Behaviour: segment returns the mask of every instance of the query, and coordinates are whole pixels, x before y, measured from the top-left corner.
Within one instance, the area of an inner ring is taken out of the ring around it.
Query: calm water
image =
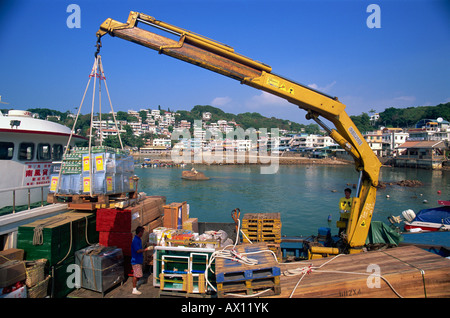
[[[190,205],[190,216],[198,218],[202,222],[232,222],[231,211],[237,207],[241,210],[241,220],[244,213],[281,212],[282,235],[307,235],[316,234],[318,228],[324,226],[331,227],[333,234],[337,234],[336,222],[339,218],[338,203],[348,183],[352,184],[357,183],[358,175],[352,166],[280,166],[277,174],[261,175],[259,166],[196,166],[197,169],[205,173],[212,180],[198,182],[181,180],[182,170],[191,169],[189,165],[184,168],[136,168],[135,173],[140,177],[139,190],[151,195],[166,195],[167,203],[187,201]],[[387,217],[391,215],[399,215],[403,210],[412,209],[417,213],[421,209],[437,206],[437,200],[441,199],[450,200],[450,172],[383,167],[379,179],[385,182],[412,179],[422,181],[424,185],[416,188],[389,186],[385,189],[379,189],[373,219],[387,223]],[[332,216],[332,221],[328,223],[328,215]],[[438,194],[439,189],[442,194]]]

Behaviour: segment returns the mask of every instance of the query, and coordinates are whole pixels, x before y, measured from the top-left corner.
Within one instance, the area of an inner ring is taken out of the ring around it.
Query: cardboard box
[[[1,265],[0,266],[0,288],[7,287],[18,282],[26,279],[26,270],[25,265],[23,261],[19,261],[13,260],[14,261],[9,261]]]
[[[189,218],[189,219],[183,222],[183,229],[189,230],[195,233],[198,233],[198,218]]]
[[[0,265],[5,263],[8,261],[13,260],[17,260],[22,261],[24,257],[24,250],[22,249],[11,248],[3,251],[0,251]]]

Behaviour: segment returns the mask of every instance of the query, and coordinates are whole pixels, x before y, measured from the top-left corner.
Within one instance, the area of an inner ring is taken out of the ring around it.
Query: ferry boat
[[[20,110],[9,110],[8,114],[0,113],[0,175],[4,176],[0,180],[0,208],[12,206],[12,210],[21,205],[29,205],[46,199],[50,182],[50,172],[52,161],[60,161],[62,157],[71,133],[71,129],[63,125],[53,122],[34,118],[31,112]],[[71,146],[85,138],[74,134],[71,140]]]

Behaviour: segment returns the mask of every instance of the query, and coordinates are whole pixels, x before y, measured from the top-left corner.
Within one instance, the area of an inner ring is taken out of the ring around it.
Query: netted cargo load
[[[53,169],[51,178],[50,192],[55,194],[80,195],[117,194],[131,192],[135,191],[133,179],[134,173],[134,158],[125,151],[103,146],[91,147],[90,152],[88,147],[75,147],[68,153],[64,155],[59,169]]]

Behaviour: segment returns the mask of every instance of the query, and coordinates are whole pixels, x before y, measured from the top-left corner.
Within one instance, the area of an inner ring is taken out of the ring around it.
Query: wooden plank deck
[[[371,264],[379,265],[380,273],[391,285],[400,296],[407,298],[418,298],[431,297],[450,298],[450,260],[413,246],[408,246],[351,255],[343,255],[333,259],[331,257],[322,259],[280,264],[281,275],[279,275],[281,292],[277,295],[268,295],[260,297],[275,298],[289,298],[293,291],[292,298],[396,298],[399,296],[381,279],[379,288],[368,288],[367,283],[368,275],[373,273],[367,268]],[[123,285],[119,285],[106,293],[105,298],[159,298],[159,288],[152,286],[151,274],[139,289],[143,294],[139,296],[131,295],[131,276],[126,280]],[[294,269],[311,265],[318,267],[324,265],[319,270],[306,274],[293,293],[296,284],[302,276],[286,276],[282,273],[289,269]],[[71,293],[68,297],[95,298],[102,298],[102,294],[82,289]],[[173,295],[164,295],[168,297],[176,297]],[[360,273],[358,275],[349,273]]]
[[[282,298],[311,298],[315,297],[332,298],[378,298],[405,297],[410,298],[433,297],[450,297],[450,260],[426,251],[414,246],[409,246],[349,255],[342,255],[335,258],[328,258],[281,264],[281,294],[273,297]],[[296,288],[296,285],[302,276],[286,276],[282,274],[287,270],[304,268],[310,265],[317,267],[323,266],[305,275]],[[368,276],[375,273],[368,265],[372,265],[379,269],[378,273],[386,279],[390,286],[383,280],[379,279],[379,284],[370,289],[368,282],[373,285],[377,281],[372,277]]]

